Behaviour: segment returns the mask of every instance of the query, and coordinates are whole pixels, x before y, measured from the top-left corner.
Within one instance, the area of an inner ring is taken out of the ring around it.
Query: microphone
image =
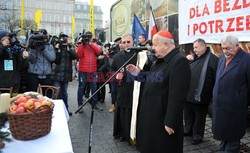
[[[152,47],[151,46],[148,46],[144,47],[130,47],[125,50],[130,50],[134,51],[139,52],[144,50],[153,51]]]

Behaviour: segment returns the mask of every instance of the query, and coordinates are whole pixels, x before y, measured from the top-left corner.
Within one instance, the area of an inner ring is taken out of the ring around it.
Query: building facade
[[[83,29],[89,30],[90,24],[90,17],[89,8],[90,8],[88,3],[81,3],[74,0],[25,0],[25,20],[34,20],[35,13],[38,9],[42,9],[42,14],[41,19],[40,28],[47,30],[50,35],[57,35],[61,32],[65,33],[71,37],[72,29],[72,16],[75,16],[75,28],[76,26],[75,32],[78,33],[82,32]],[[0,0],[0,29],[9,29],[6,25],[7,21],[6,20],[6,14],[15,14],[11,18],[16,20],[20,20],[21,13],[21,0]],[[102,28],[103,21],[102,16],[102,11],[100,6],[94,6],[95,20],[95,28]]]

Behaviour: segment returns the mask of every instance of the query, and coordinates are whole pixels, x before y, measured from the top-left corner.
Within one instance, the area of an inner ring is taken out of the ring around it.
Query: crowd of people
[[[114,112],[113,138],[136,144],[137,149],[142,153],[183,153],[183,136],[191,136],[193,140],[192,144],[196,145],[203,142],[206,117],[209,105],[212,104],[212,131],[215,139],[221,140],[220,151],[224,153],[240,153],[240,139],[244,136],[246,129],[246,121],[247,107],[250,102],[250,54],[240,49],[238,38],[231,35],[224,37],[221,41],[221,47],[223,54],[219,57],[215,56],[207,45],[204,39],[199,38],[193,42],[193,49],[189,55],[183,56],[175,43],[171,33],[165,30],[159,31],[151,40],[147,40],[144,34],[140,34],[138,47],[151,46],[152,50],[144,52],[147,60],[142,59],[138,52],[128,49],[135,45],[131,34],[126,34],[112,42],[101,46],[92,37],[91,32],[87,32],[82,35],[76,44],[70,45],[67,35],[61,34],[58,41],[51,42],[45,29],[37,32],[42,36],[42,40],[35,34],[30,39],[26,48],[19,47],[11,43],[11,34],[3,29],[0,33],[0,87],[13,87],[15,92],[24,90],[22,86],[26,86],[26,91],[36,91],[38,84],[60,86],[59,98],[63,100],[70,115],[73,115],[69,110],[67,88],[70,81],[76,77],[76,67],[78,72],[77,105],[82,106],[84,97],[89,97],[89,90],[92,94],[108,80],[111,94],[111,106],[108,112]],[[94,109],[103,110],[99,103],[104,103],[106,92],[104,87],[90,99]],[[131,142],[131,130],[135,135],[136,139]],[[130,124],[133,117],[135,124]],[[136,87],[140,81],[140,87]]]

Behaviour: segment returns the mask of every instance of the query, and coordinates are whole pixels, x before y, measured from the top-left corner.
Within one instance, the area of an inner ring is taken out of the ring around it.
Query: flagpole
[[[73,45],[75,41],[75,35],[74,37],[75,31],[75,18],[76,17],[72,16],[72,41]]]
[[[25,13],[24,7],[25,3],[25,0],[21,0],[21,22],[20,20],[21,24],[20,22],[21,28],[21,34],[24,34],[24,27]]]
[[[93,0],[90,0],[90,32],[92,33],[93,37],[94,38],[95,38],[95,34],[94,19],[94,7]]]
[[[154,21],[156,23],[155,18],[155,17],[152,7],[150,5],[150,10],[151,10]],[[158,28],[157,23],[156,25],[155,23],[156,29],[158,32]]]

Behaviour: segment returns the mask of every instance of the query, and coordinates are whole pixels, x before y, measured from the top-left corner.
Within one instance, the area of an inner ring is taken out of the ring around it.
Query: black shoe
[[[192,145],[197,145],[203,142],[202,140],[193,140]]]
[[[89,94],[85,94],[85,98],[89,98]]]
[[[69,116],[72,116],[72,112],[68,112]]]
[[[80,109],[79,113],[83,113],[85,111],[81,110]]]
[[[94,107],[94,109],[98,110],[103,111],[103,109],[99,104],[95,104]]]
[[[122,142],[126,141],[126,138],[124,137],[120,137],[120,142]]]
[[[186,132],[183,133],[184,137],[187,136],[192,136],[192,134],[190,133],[184,133]]]

